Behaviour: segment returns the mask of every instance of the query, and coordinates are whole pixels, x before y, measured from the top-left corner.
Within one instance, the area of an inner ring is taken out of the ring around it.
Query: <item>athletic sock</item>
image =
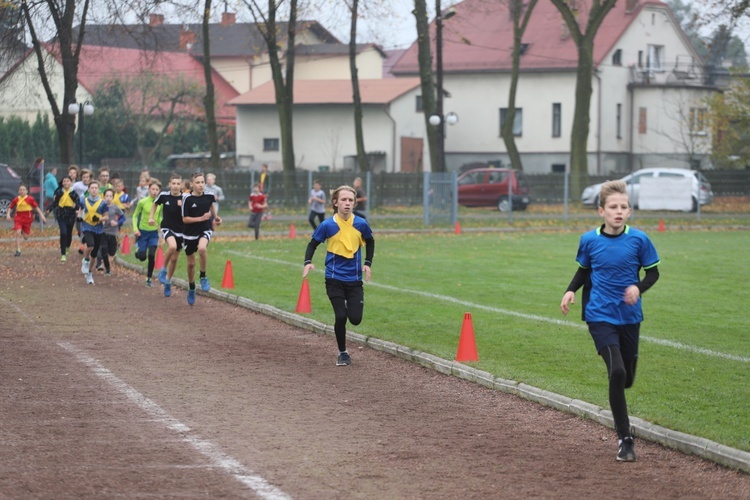
[[[191,282],[190,284],[189,282],[189,290],[195,290],[196,288],[195,282]]]

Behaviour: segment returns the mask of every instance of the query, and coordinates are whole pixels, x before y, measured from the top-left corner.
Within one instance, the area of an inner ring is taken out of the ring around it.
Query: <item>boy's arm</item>
[[[157,204],[153,203],[151,207],[148,220],[148,224],[152,226],[156,224],[155,217],[156,210],[157,208]]]
[[[321,242],[312,237],[306,249],[305,256],[303,272],[302,277],[305,278],[311,270],[315,269],[315,267],[312,263],[312,259],[314,254],[317,247]]]
[[[139,233],[138,222],[139,216],[141,213],[143,209],[143,205],[139,202],[136,206],[132,219],[133,227],[135,233]]]

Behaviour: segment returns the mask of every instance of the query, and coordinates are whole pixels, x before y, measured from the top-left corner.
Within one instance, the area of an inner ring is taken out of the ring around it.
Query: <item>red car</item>
[[[458,203],[463,206],[471,207],[478,206],[496,206],[500,212],[506,212],[511,210],[511,202],[510,193],[512,193],[512,210],[525,210],[531,201],[528,184],[524,173],[518,170],[502,168],[481,168],[467,171],[458,177]]]

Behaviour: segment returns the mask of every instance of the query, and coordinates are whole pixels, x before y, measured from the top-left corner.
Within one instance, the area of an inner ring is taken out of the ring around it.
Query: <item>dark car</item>
[[[463,206],[471,207],[486,206],[496,206],[500,212],[508,212],[511,208],[510,192],[512,194],[512,210],[525,210],[531,201],[528,184],[524,173],[518,170],[502,168],[482,168],[469,170],[458,177],[458,203]]]
[[[21,177],[10,167],[4,164],[0,164],[0,217],[5,218],[7,215],[9,207],[12,201],[18,194],[18,188],[21,183]]]

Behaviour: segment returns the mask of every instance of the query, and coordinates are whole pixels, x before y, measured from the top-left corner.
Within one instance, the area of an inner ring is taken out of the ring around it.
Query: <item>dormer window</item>
[[[529,46],[529,43],[522,43],[520,44],[519,53],[520,55],[524,55],[526,52]]]

